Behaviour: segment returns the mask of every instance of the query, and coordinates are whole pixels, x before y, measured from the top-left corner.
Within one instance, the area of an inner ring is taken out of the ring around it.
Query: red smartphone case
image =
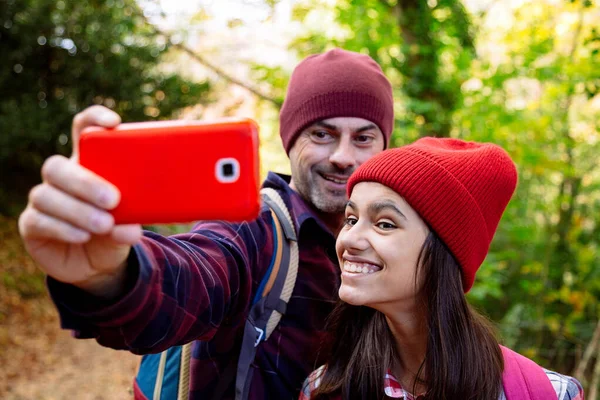
[[[212,122],[186,121],[170,121],[131,123],[124,123],[113,129],[95,127],[87,128],[82,132],[79,144],[80,164],[114,184],[121,192],[121,202],[112,212],[117,224],[132,223],[150,224],[157,223],[181,223],[202,220],[242,221],[256,219],[260,208],[259,188],[258,128],[255,122],[249,119],[225,119]]]

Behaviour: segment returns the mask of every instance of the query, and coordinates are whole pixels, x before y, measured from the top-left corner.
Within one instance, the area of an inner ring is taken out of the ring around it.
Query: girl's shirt
[[[558,400],[584,400],[584,392],[580,383],[577,379],[548,370],[544,369],[546,374],[553,386],[557,394]],[[385,394],[388,398],[393,398],[407,400],[421,400],[425,398],[423,394],[415,396],[403,388],[397,379],[388,371],[385,377],[385,382],[384,386]],[[324,366],[321,367],[311,373],[311,374],[306,380],[300,394],[299,400],[310,400],[313,391],[320,385],[321,379],[321,375],[324,370]],[[498,400],[507,400],[503,390]]]

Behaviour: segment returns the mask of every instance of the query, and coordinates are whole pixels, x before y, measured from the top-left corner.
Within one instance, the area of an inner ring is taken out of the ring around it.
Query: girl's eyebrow
[[[409,220],[396,205],[393,201],[387,200],[383,200],[385,201],[380,201],[370,204],[368,208],[371,213],[378,213],[386,209],[391,210],[406,220]],[[356,211],[356,204],[349,200],[346,204],[346,206]]]
[[[375,213],[377,213],[387,209],[391,210],[406,220],[408,220],[408,219],[396,205],[394,202],[387,200],[383,200],[385,201],[381,201],[370,204],[368,208],[370,212]]]

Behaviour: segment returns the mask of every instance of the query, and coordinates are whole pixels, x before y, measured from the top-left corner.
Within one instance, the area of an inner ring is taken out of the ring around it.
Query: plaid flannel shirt
[[[557,394],[558,400],[584,400],[584,392],[580,383],[577,379],[548,370],[544,369]],[[398,380],[388,371],[385,377],[384,388],[386,397],[407,400],[420,400],[424,398],[424,395],[414,396],[402,387]],[[321,374],[324,372],[323,366],[312,372],[305,382],[301,393],[298,400],[310,400],[312,392],[319,386]],[[503,390],[498,400],[507,400]]]
[[[237,358],[246,316],[253,297],[269,265],[273,250],[272,216],[264,204],[259,218],[252,222],[236,224],[212,221],[199,222],[190,233],[165,237],[146,231],[143,240],[132,249],[128,265],[131,269],[130,291],[116,302],[105,302],[69,285],[48,279],[50,293],[59,311],[63,328],[74,330],[77,338],[94,338],[102,345],[117,349],[125,349],[137,354],[160,352],[172,346],[193,341],[189,399],[209,399],[226,367]],[[269,339],[257,348],[249,399],[297,399],[304,380],[315,366],[324,363],[315,358],[326,316],[330,313],[336,300],[340,281],[333,235],[301,197],[291,189],[283,177],[270,173],[263,185],[278,191],[286,203],[299,233],[299,268],[296,284],[285,314]],[[233,381],[223,399],[233,398]]]

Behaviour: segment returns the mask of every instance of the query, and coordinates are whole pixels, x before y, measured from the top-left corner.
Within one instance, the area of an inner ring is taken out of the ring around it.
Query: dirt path
[[[18,235],[16,220],[0,217],[0,399],[5,400],[110,400],[132,399],[131,388],[139,358],[129,353],[103,348],[92,340],[77,340],[72,338],[69,332],[59,329],[58,316],[45,291],[43,277],[26,253]]]
[[[38,314],[29,321],[12,321],[8,328],[8,333],[12,338],[12,346],[3,347],[0,357],[2,368],[0,374],[0,398],[10,400],[51,400],[72,399],[91,400],[116,399],[132,399],[131,384],[140,358],[129,353],[103,348],[92,340],[76,340],[71,337],[69,332],[60,330],[58,326],[58,318],[46,299],[32,300],[30,314]]]

